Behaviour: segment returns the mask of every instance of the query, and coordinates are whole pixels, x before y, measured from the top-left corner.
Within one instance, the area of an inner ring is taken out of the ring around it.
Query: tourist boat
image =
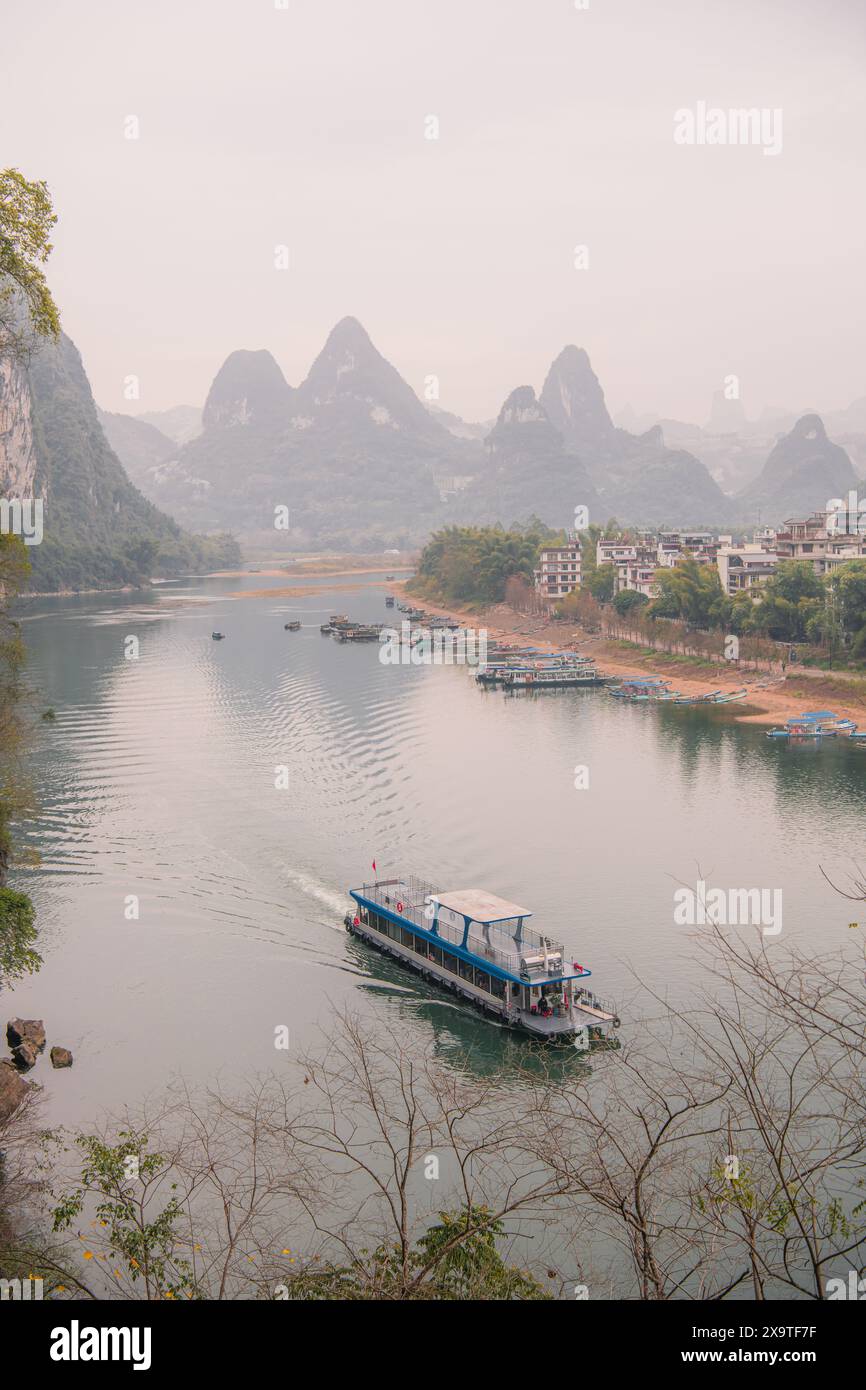
[[[545,686],[568,685],[596,686],[606,684],[609,678],[599,674],[593,660],[572,655],[544,653],[539,659],[518,661],[513,658],[506,660],[487,659],[476,674],[476,678],[481,684],[493,685],[497,684],[512,688],[536,688],[541,685]]]
[[[570,1043],[580,1047],[603,1041],[620,1023],[613,1003],[598,998],[585,983],[592,971],[566,959],[563,945],[526,927],[532,912],[479,888],[440,892],[430,883],[411,877],[380,880],[349,891],[355,903],[343,919],[348,932],[405,964],[427,978],[459,994],[507,1026],[539,1039]]]
[[[334,630],[339,641],[379,641],[381,628],[377,625],[367,624],[347,624],[338,626]]]
[[[606,683],[607,677],[598,673],[594,666],[567,667],[560,666],[538,669],[515,669],[504,671],[499,682],[506,690],[532,690],[563,687],[597,687]]]
[[[296,631],[300,630],[301,626],[300,620],[293,620],[284,624],[284,630],[289,631]]]
[[[828,711],[810,711],[803,714],[800,718],[805,721],[816,722],[820,724],[825,733],[831,731],[851,736],[857,730],[857,724],[849,718],[836,716],[834,712]]]
[[[849,719],[840,718],[830,711],[811,711],[787,720],[785,726],[771,729],[767,733],[767,737],[776,738],[822,738],[843,735],[850,737],[857,737],[856,733],[857,725]]]
[[[225,634],[219,631],[212,631],[212,640],[217,641],[224,640]]]

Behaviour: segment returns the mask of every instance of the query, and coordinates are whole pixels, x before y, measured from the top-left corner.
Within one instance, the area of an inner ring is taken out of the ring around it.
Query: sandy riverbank
[[[430,615],[455,617],[476,628],[486,628],[489,638],[508,641],[523,640],[527,645],[553,652],[576,649],[596,660],[600,671],[615,677],[642,676],[671,680],[671,687],[685,695],[699,695],[718,688],[726,692],[747,688],[751,692],[745,701],[709,708],[718,716],[748,723],[778,725],[808,709],[831,709],[840,716],[851,718],[866,728],[866,683],[799,667],[791,668],[784,679],[749,670],[742,671],[708,663],[693,664],[662,653],[631,652],[628,646],[543,617],[520,613],[501,603],[488,610],[473,611],[452,606],[447,609],[409,595],[405,596]],[[758,683],[771,678],[778,682],[766,688],[752,689]]]

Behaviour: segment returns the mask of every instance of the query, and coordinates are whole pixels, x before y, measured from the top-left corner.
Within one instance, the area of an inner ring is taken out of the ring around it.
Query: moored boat
[[[592,971],[566,959],[563,945],[526,927],[532,912],[479,888],[440,892],[424,880],[403,877],[373,882],[349,891],[357,906],[344,917],[347,930],[440,985],[451,989],[510,1027],[540,1039],[571,1043],[582,1048],[603,1040],[620,1025],[615,1005],[596,996],[585,983]]]
[[[379,641],[381,628],[377,625],[368,624],[343,624],[333,629],[339,641]]]

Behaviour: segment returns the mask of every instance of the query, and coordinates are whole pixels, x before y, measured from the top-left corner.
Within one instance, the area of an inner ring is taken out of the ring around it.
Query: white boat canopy
[[[517,918],[526,918],[532,915],[529,910],[501,898],[483,889],[470,888],[431,895],[441,906],[481,924],[491,924]]]

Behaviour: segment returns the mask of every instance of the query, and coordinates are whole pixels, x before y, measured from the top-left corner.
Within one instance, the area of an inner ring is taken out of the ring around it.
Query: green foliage
[[[661,568],[656,570],[655,577],[658,593],[648,607],[647,615],[652,618],[676,618],[695,628],[722,627],[727,625],[731,609],[731,602],[723,592],[718,572],[715,566],[698,563],[691,554],[685,553],[674,568]]]
[[[28,895],[0,886],[0,985],[7,984],[27,973],[34,973],[41,964],[41,959],[33,946],[37,936],[34,920],[34,907]]]
[[[148,1135],[121,1131],[118,1145],[109,1145],[95,1135],[79,1135],[75,1141],[85,1158],[79,1183],[61,1198],[53,1213],[55,1232],[67,1229],[92,1203],[103,1235],[104,1252],[112,1261],[114,1277],[135,1285],[141,1281],[147,1299],[193,1297],[194,1280],[191,1264],[181,1252],[188,1247],[176,1227],[185,1214],[175,1193],[176,1185],[170,1181],[170,1164],[160,1153],[148,1153]]]
[[[43,181],[29,182],[16,168],[0,169],[0,347],[5,352],[18,351],[27,340],[27,330],[22,328],[19,306],[23,303],[30,326],[38,336],[56,338],[59,332],[59,313],[47,285],[42,266],[52,251],[50,236],[56,220],[47,186]]]
[[[552,531],[535,518],[522,526],[516,525],[506,532],[501,526],[480,528],[450,526],[436,532],[422,552],[415,578],[408,587],[414,593],[455,603],[481,602],[486,603],[503,601],[507,579],[519,577],[531,584],[540,549],[545,544],[563,544],[564,533]]]
[[[497,1249],[497,1240],[503,1233],[503,1225],[485,1206],[463,1206],[458,1212],[440,1211],[438,1223],[430,1227],[417,1241],[404,1264],[400,1245],[382,1245],[373,1251],[368,1264],[306,1266],[285,1285],[290,1299],[303,1301],[409,1299],[432,1301],[541,1301],[551,1297],[529,1273],[506,1263]]]
[[[616,594],[613,600],[613,606],[617,613],[622,616],[636,608],[646,605],[649,601],[646,596],[635,590],[623,590]]]
[[[590,569],[589,573],[585,574],[581,569],[581,587],[587,590],[599,602],[610,602],[613,597],[616,577],[616,567],[612,564],[606,563]]]
[[[851,560],[840,566],[828,580],[827,587],[831,606],[838,614],[838,620],[844,633],[850,638],[855,649],[859,654],[866,644],[866,560]]]

